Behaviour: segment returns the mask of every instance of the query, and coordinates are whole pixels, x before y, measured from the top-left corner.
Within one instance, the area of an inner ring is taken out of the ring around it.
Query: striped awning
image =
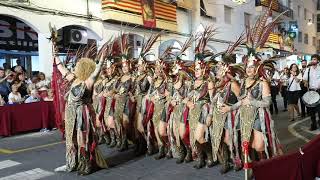
[[[141,3],[140,0],[102,0],[102,9],[105,10],[109,10],[109,9],[122,11],[136,14],[141,15],[142,13]],[[177,15],[176,9],[176,5],[173,5],[168,3],[162,2],[159,0],[155,0],[155,14],[157,19],[159,19],[176,23],[176,13]]]

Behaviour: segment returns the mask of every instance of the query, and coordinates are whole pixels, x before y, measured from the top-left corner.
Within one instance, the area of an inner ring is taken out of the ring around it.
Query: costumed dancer
[[[207,158],[207,166],[211,168],[214,164],[212,157],[212,152],[209,138],[208,137],[208,129],[207,122],[209,119],[209,100],[210,102],[208,83],[207,79],[208,77],[209,63],[205,62],[205,59],[213,54],[205,49],[208,42],[211,37],[215,34],[215,30],[210,27],[207,27],[199,39],[198,45],[195,50],[196,54],[196,59],[194,65],[194,77],[195,79],[190,92],[188,98],[187,106],[189,110],[188,118],[190,131],[190,143],[192,150],[197,156],[197,163],[194,167],[198,169],[202,168],[206,165],[205,158],[205,153]]]
[[[172,74],[175,78],[173,85],[173,94],[170,103],[172,108],[172,112],[170,118],[169,125],[169,129],[171,148],[172,151],[175,150],[177,151],[177,159],[176,163],[179,164],[183,162],[187,163],[192,161],[192,152],[190,144],[189,133],[188,113],[188,109],[186,106],[186,98],[190,90],[192,82],[192,76],[189,75],[190,71],[186,65],[181,59],[185,52],[191,45],[194,40],[194,36],[190,36],[184,44],[176,56],[176,60],[173,65],[172,70]]]
[[[247,41],[248,55],[244,56],[244,61],[246,68],[246,77],[240,87],[240,94],[238,103],[231,106],[226,105],[221,107],[222,112],[227,112],[238,109],[238,112],[236,116],[234,138],[235,142],[238,142],[238,131],[240,131],[240,138],[244,159],[245,179],[251,178],[249,171],[251,168],[250,161],[255,160],[254,151],[258,152],[259,160],[276,156],[282,153],[279,142],[275,132],[274,122],[271,118],[269,107],[271,103],[270,84],[264,80],[268,79],[267,74],[270,70],[274,72],[274,65],[272,60],[262,60],[256,50],[263,47],[271,32],[276,24],[278,17],[273,21],[266,25],[268,16],[271,11],[271,5],[268,10],[264,15],[260,17],[256,23],[255,28],[247,30]],[[236,155],[239,155],[239,147],[236,147]]]
[[[161,159],[165,157],[169,146],[168,137],[159,136],[161,135],[167,134],[167,127],[166,116],[167,118],[166,110],[167,96],[169,96],[168,85],[168,66],[162,59],[156,60],[154,77],[152,79],[152,86],[148,95],[148,99],[150,100],[150,104],[148,108],[148,118],[152,119],[150,126],[148,128],[148,134],[149,138],[147,139],[151,142],[148,142],[148,148],[152,146],[152,138],[153,140],[155,135],[158,146],[159,152],[155,157],[156,160]]]
[[[117,132],[117,138],[119,139],[117,142],[117,146],[119,149],[119,151],[124,151],[128,149],[128,137],[130,122],[131,113],[134,112],[129,108],[132,108],[131,103],[131,98],[133,95],[132,93],[134,85],[134,81],[133,77],[130,72],[132,68],[130,60],[128,58],[129,48],[128,39],[129,35],[123,34],[119,37],[118,44],[120,46],[121,54],[121,67],[122,75],[119,79],[116,86],[115,103],[115,109],[114,114],[115,124]]]
[[[220,172],[223,174],[230,170],[230,163],[229,165],[230,157],[235,163],[235,159],[233,155],[233,132],[235,117],[235,111],[231,111],[227,113],[220,113],[220,107],[225,104],[230,106],[238,102],[237,96],[238,97],[240,92],[240,88],[238,83],[234,78],[237,74],[241,76],[244,75],[244,70],[241,66],[237,65],[232,65],[236,60],[232,53],[237,46],[241,44],[243,38],[241,37],[234,44],[227,49],[227,51],[222,54],[222,62],[218,69],[217,73],[217,77],[218,81],[216,85],[216,92],[211,102],[212,103],[210,115],[212,115],[212,120],[210,128],[210,135],[212,146],[213,161],[219,161],[222,165]]]
[[[155,34],[150,36],[150,38],[143,44],[142,48],[137,64],[137,71],[135,75],[135,83],[134,100],[136,104],[136,111],[134,121],[134,125],[136,132],[136,142],[135,151],[136,155],[140,155],[145,153],[147,146],[146,141],[147,143],[147,128],[148,122],[146,121],[148,100],[147,101],[146,96],[149,90],[151,81],[151,73],[147,69],[148,65],[146,61],[146,57],[150,55],[150,50],[155,42],[160,36],[160,34]]]
[[[81,58],[76,64],[74,72],[72,73],[62,65],[62,63],[58,57],[55,57],[55,62],[58,69],[67,81],[72,82],[68,96],[66,107],[65,118],[66,155],[66,165],[55,169],[55,171],[72,171],[76,170],[81,175],[86,175],[91,173],[96,168],[107,168],[107,165],[100,151],[97,146],[98,144],[98,139],[95,128],[95,114],[92,103],[93,86],[100,72],[105,57],[103,47],[98,54],[99,63],[96,65],[93,59],[85,58]]]

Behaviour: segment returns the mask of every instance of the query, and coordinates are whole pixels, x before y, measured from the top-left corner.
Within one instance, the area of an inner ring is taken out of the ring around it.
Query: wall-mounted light
[[[238,4],[242,4],[246,3],[246,0],[232,0],[233,2]]]
[[[309,19],[307,23],[308,27],[309,26],[313,24],[311,19]]]

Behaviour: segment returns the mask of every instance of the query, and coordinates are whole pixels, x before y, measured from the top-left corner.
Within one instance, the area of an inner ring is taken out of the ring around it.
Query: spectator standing
[[[288,100],[287,97],[288,82],[290,75],[289,70],[286,66],[281,74],[280,78],[281,86],[281,95],[283,98],[284,110],[283,110],[284,112],[287,111]]]
[[[8,97],[11,91],[10,84],[8,81],[9,76],[11,76],[11,74],[5,74],[5,70],[1,68],[0,69],[0,94],[6,103],[7,101],[8,103]]]
[[[28,93],[30,94],[33,89],[37,89],[36,83],[37,85],[38,81],[38,76],[33,76],[31,79],[30,83],[28,85]]]
[[[9,98],[8,103],[11,104],[18,104],[23,102],[24,101],[21,96],[21,95],[18,91],[18,85],[16,84],[14,84],[10,87],[12,88],[12,92],[9,95],[8,100]]]
[[[304,85],[306,84],[302,81],[300,82],[301,92],[300,99],[301,113],[302,117],[305,117],[306,115],[306,107],[302,99],[302,97],[308,90],[307,86]],[[303,78],[306,71],[307,67],[307,62],[306,60],[302,60],[301,64],[302,66],[301,70],[300,71]]]
[[[47,91],[50,87],[50,81],[46,79],[46,77],[44,73],[40,72],[38,75],[39,79],[39,81],[36,85],[36,86],[39,91],[40,96],[43,100],[47,95]]]
[[[304,74],[303,79],[305,83],[305,86],[309,88],[309,90],[312,90],[317,92],[320,93],[320,67],[318,64],[320,59],[319,55],[315,54],[311,56],[311,66],[308,67]],[[315,107],[310,107],[309,109],[311,117],[311,125],[310,130],[312,131],[317,129],[316,113],[318,113],[319,119],[320,117],[320,105],[319,105]],[[320,119],[318,122],[319,128],[320,126]]]
[[[301,116],[298,105],[298,101],[300,97],[301,91],[300,83],[302,79],[302,77],[299,70],[297,65],[296,64],[292,64],[289,69],[290,73],[290,77],[288,83],[288,107],[289,117],[290,121],[294,121],[294,112],[296,111],[298,115],[298,117],[302,117]]]
[[[279,71],[275,71],[272,76],[271,83],[271,92],[272,104],[270,106],[270,111],[272,115],[275,110],[276,115],[277,113],[278,115],[278,109],[277,105],[276,96],[277,96],[279,92],[279,88],[280,76],[278,72]]]
[[[19,67],[20,66],[19,70],[21,68],[22,71],[25,72],[26,72],[26,69],[23,67],[20,59],[19,59],[15,61],[17,62],[16,63],[17,65],[12,67],[11,69],[12,71],[16,71],[16,67]],[[20,70],[19,71],[21,74]]]
[[[27,84],[25,80],[25,74],[23,73],[19,73],[18,75],[17,73],[17,78],[15,82],[14,83],[18,85],[18,91],[21,95],[22,97],[26,97],[28,95],[28,91]]]

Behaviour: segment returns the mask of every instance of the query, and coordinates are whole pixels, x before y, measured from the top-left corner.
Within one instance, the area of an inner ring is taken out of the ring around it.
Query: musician
[[[306,107],[302,99],[302,97],[308,90],[306,85],[305,87],[305,83],[302,81],[300,82],[301,92],[300,98],[301,112],[302,117],[303,119],[306,115]],[[302,60],[301,63],[302,67],[300,71],[303,78],[305,71],[306,73],[307,66],[307,62],[306,60]],[[308,113],[308,110],[307,111]]]
[[[318,65],[319,63],[320,58],[319,55],[315,54],[311,56],[311,65],[305,72],[303,78],[304,81],[307,88],[308,86],[309,90],[310,91],[317,91],[319,94],[320,90],[320,66]],[[316,114],[317,112],[320,118],[320,106],[318,105],[319,106],[309,108],[310,113],[311,117],[311,125],[310,130],[313,131],[317,129],[316,118]],[[320,119],[318,122],[319,128],[320,126]]]

